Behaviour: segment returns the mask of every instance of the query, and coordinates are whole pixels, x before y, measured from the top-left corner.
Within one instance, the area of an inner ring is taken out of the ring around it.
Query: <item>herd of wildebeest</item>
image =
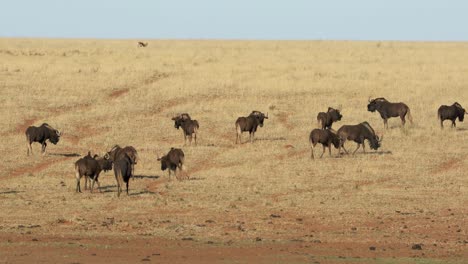
[[[75,162],[76,192],[81,192],[80,179],[85,177],[85,190],[90,179],[90,191],[92,192],[96,182],[100,191],[99,173],[113,169],[117,184],[117,195],[119,197],[125,182],[128,196],[129,181],[134,175],[134,166],[138,163],[139,157],[136,149],[131,146],[122,147],[116,145],[102,157],[96,155],[92,156],[90,152]],[[376,150],[380,147],[383,136],[379,137],[367,121],[354,125],[343,125],[336,132],[332,127],[333,123],[342,119],[341,109],[336,109],[329,107],[327,112],[320,112],[317,116],[318,128],[312,130],[309,137],[311,149],[311,158],[314,159],[314,148],[319,142],[323,147],[322,157],[327,147],[331,157],[331,145],[338,149],[338,154],[341,155],[341,149],[348,153],[344,146],[345,141],[353,141],[357,143],[357,147],[353,154],[362,146],[365,153],[365,140],[369,141],[370,148]],[[384,128],[388,129],[388,119],[392,117],[400,117],[403,127],[406,122],[406,116],[412,124],[410,108],[404,103],[392,103],[383,98],[378,98],[371,100],[369,97],[368,111],[373,112],[377,111],[381,116],[384,122]],[[54,144],[58,143],[62,133],[44,122],[40,127],[31,126],[25,131],[28,148],[27,154],[32,153],[32,142],[42,143],[42,154],[46,153],[47,140]],[[257,127],[263,127],[264,120],[268,119],[268,115],[258,111],[253,111],[248,117],[238,117],[235,123],[236,131],[236,144],[241,142],[241,136],[243,132],[249,132],[249,139],[252,144]],[[182,177],[177,175],[177,169],[182,172],[184,163],[184,152],[178,148],[171,148],[167,154],[156,159],[161,162],[161,170],[167,170],[171,181],[171,172],[174,172],[175,177],[181,181]],[[199,121],[191,119],[190,114],[184,113],[172,118],[176,129],[182,128],[185,146],[189,137],[190,146],[193,138],[197,144],[197,132],[199,128]],[[444,105],[439,107],[437,114],[442,129],[444,120],[452,120],[451,126],[456,127],[456,122],[457,117],[461,123],[464,119],[465,109],[456,102],[450,106]]]

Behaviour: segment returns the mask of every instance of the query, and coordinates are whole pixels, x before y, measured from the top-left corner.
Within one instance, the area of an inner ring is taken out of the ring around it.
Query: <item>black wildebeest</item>
[[[157,160],[161,162],[161,170],[163,171],[167,169],[168,169],[169,176],[169,180],[171,180],[171,171],[174,171],[174,174],[176,178],[180,180],[177,176],[177,168],[179,168],[179,171],[183,171],[185,157],[184,153],[181,149],[175,148],[171,148],[171,150],[165,155],[161,157],[158,157]]]
[[[336,109],[329,107],[327,111],[328,112],[321,112],[317,115],[318,127],[322,129],[331,128],[333,123],[337,121],[340,121],[342,117],[341,112],[340,114],[341,109]]]
[[[25,132],[28,147],[27,154],[29,156],[30,151],[32,155],[32,148],[31,144],[34,142],[39,142],[43,146],[41,151],[45,156],[46,152],[46,148],[47,144],[46,141],[48,140],[54,144],[57,144],[62,134],[59,130],[53,128],[49,125],[47,123],[43,123],[42,125],[38,127],[32,126],[28,127]]]
[[[127,196],[129,193],[129,181],[132,176],[133,176],[132,165],[133,165],[132,160],[127,153],[123,153],[125,154],[118,159],[119,160],[114,161],[114,174],[116,178],[117,184],[117,194],[119,198],[124,184],[125,181],[126,185],[126,190]]]
[[[189,115],[190,114],[184,113],[176,116],[171,119],[175,121],[174,127],[178,129],[181,127],[183,131],[184,137],[184,145],[186,145],[187,137],[189,137],[190,146],[192,142],[192,136],[194,136],[195,142],[195,146],[197,143],[197,133],[199,128],[199,124],[197,120],[192,120]]]
[[[138,47],[146,47],[148,44],[149,43],[139,42],[138,43]]]
[[[249,133],[250,138],[249,138],[251,143],[253,142],[254,136],[258,126],[263,127],[264,119],[268,119],[268,112],[266,115],[258,111],[253,111],[249,116],[245,117],[239,117],[236,121],[235,123],[237,136],[236,139],[236,145],[239,141],[242,144],[241,139],[242,132],[248,131]]]
[[[456,127],[456,123],[455,122],[457,118],[458,118],[460,122],[463,122],[465,113],[466,113],[465,109],[457,102],[454,103],[454,104],[450,106],[444,105],[440,106],[438,110],[438,118],[440,121],[441,128],[443,128],[443,121],[448,119],[452,121],[451,127]]]
[[[321,159],[325,152],[325,148],[328,147],[329,151],[329,155],[331,156],[331,145],[333,144],[335,148],[339,148],[340,146],[340,140],[335,131],[333,131],[330,129],[313,129],[310,134],[309,139],[310,145],[311,143],[311,158],[314,159],[314,147],[315,147],[317,143],[319,143],[323,145],[323,151],[320,157]]]
[[[364,141],[367,139],[369,142],[371,149],[377,150],[381,145],[382,139],[379,139],[372,127],[367,122],[363,122],[356,125],[343,125],[337,132],[338,138],[339,136],[340,142],[339,153],[341,153],[341,148],[343,148],[347,154],[349,152],[344,148],[344,144],[346,140],[352,140],[358,144],[356,149],[353,154],[358,150],[362,143],[364,154],[365,152],[365,146]]]
[[[130,159],[132,167],[132,174],[133,176],[134,169],[134,165],[138,163],[139,157],[136,149],[132,146],[127,146],[123,148],[122,148],[118,145],[113,146],[111,149],[107,154],[109,155],[109,159],[114,162],[127,155]]]
[[[97,182],[99,189],[100,187],[98,178],[102,170],[103,171],[107,171],[112,169],[112,161],[110,161],[108,155],[101,158],[96,155],[92,157],[89,152],[88,155],[82,158],[75,162],[75,174],[77,182],[76,188],[76,192],[81,192],[80,181],[83,176],[85,177],[85,190],[87,189],[87,185],[88,177],[92,180],[91,189],[91,193],[94,187],[94,183]]]
[[[382,97],[378,98],[372,100],[371,101],[369,97],[369,103],[367,107],[368,111],[373,112],[378,111],[384,121],[384,128],[388,128],[388,124],[387,122],[389,118],[394,117],[400,117],[402,122],[402,126],[404,126],[406,122],[405,117],[407,115],[410,122],[413,123],[411,114],[410,109],[406,104],[400,102],[398,103],[392,103],[386,100],[386,99]]]

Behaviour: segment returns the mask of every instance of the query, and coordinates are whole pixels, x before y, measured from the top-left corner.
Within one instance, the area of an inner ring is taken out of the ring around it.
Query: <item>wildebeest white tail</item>
[[[410,108],[407,108],[407,112],[408,120],[409,120],[412,125],[413,123],[413,118],[412,117]]]

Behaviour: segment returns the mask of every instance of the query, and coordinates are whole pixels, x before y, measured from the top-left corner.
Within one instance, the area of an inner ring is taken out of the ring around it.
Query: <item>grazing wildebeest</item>
[[[331,145],[333,144],[335,148],[339,148],[340,146],[340,140],[336,133],[337,132],[330,129],[313,129],[310,134],[309,139],[309,141],[311,145],[311,158],[314,159],[314,147],[315,147],[317,143],[319,143],[323,145],[323,151],[320,157],[321,159],[325,151],[325,147],[328,147],[329,151],[329,155],[331,156]]]
[[[75,174],[77,182],[76,188],[76,192],[81,192],[80,181],[83,176],[85,177],[85,190],[87,189],[87,185],[88,177],[92,180],[91,189],[91,193],[94,187],[94,183],[97,182],[98,188],[101,192],[98,178],[102,170],[103,171],[107,171],[112,169],[112,161],[110,161],[108,155],[101,158],[96,155],[92,157],[89,152],[88,155],[82,158],[75,162]]]
[[[344,148],[344,144],[346,140],[352,140],[358,144],[356,149],[353,154],[358,150],[362,143],[364,154],[365,152],[365,146],[364,142],[366,139],[369,141],[371,149],[377,150],[381,146],[381,142],[383,137],[379,139],[372,127],[367,122],[363,122],[356,125],[343,125],[337,132],[338,138],[339,136],[340,142],[339,153],[341,153],[341,148],[343,148],[347,154],[349,152]]]
[[[116,178],[117,184],[117,194],[119,198],[124,184],[125,181],[126,185],[126,191],[127,195],[130,193],[128,192],[129,186],[129,181],[133,174],[132,171],[132,160],[127,153],[124,153],[124,155],[114,162],[114,174]]]
[[[139,42],[138,43],[138,47],[146,47],[148,44],[149,43]]]
[[[249,116],[245,117],[239,117],[236,121],[235,123],[237,136],[236,139],[236,145],[238,142],[242,143],[241,140],[241,136],[243,132],[248,131],[250,136],[249,138],[251,143],[253,142],[254,136],[258,126],[263,127],[264,119],[268,119],[268,112],[266,115],[258,111],[253,111]]]
[[[30,151],[32,155],[32,148],[31,144],[34,142],[39,142],[43,146],[41,151],[45,156],[46,152],[46,148],[47,144],[46,141],[48,140],[54,144],[57,144],[62,134],[59,130],[53,128],[46,123],[44,123],[38,127],[32,126],[28,127],[25,132],[27,142],[28,146],[27,155],[29,156]]]
[[[109,159],[114,162],[127,155],[130,159],[132,167],[132,174],[133,176],[134,169],[134,165],[138,163],[139,157],[136,149],[132,146],[127,146],[123,148],[122,148],[118,145],[113,146],[111,149],[107,154],[109,155]]]
[[[317,115],[318,127],[322,129],[331,128],[333,123],[341,120],[342,116],[340,112],[341,111],[340,109],[336,109],[329,107],[327,111],[328,112],[321,112]]]
[[[177,176],[177,169],[178,167],[181,172],[183,170],[185,157],[184,153],[181,149],[175,148],[171,148],[171,150],[165,155],[161,157],[158,157],[157,160],[161,162],[161,170],[163,171],[167,169],[168,169],[169,176],[169,180],[171,180],[171,171],[174,171],[174,174],[176,178],[180,180]],[[188,178],[188,175],[185,176]]]
[[[384,97],[378,98],[372,100],[371,101],[369,97],[369,103],[367,107],[368,111],[373,112],[378,111],[384,121],[384,128],[388,128],[388,124],[387,122],[389,118],[394,117],[400,117],[402,122],[402,126],[404,126],[406,122],[405,117],[407,115],[410,122],[413,123],[411,114],[410,109],[406,104],[400,102],[398,103],[392,103],[388,101]]]
[[[438,118],[440,121],[441,128],[443,128],[443,121],[448,119],[452,121],[451,127],[456,127],[456,123],[455,122],[457,118],[458,118],[460,122],[463,122],[465,113],[466,113],[465,109],[457,102],[454,103],[454,104],[450,106],[444,105],[440,106],[438,110]]]
[[[184,145],[186,145],[187,137],[189,137],[189,141],[191,146],[192,140],[192,136],[194,136],[195,142],[195,146],[197,143],[197,133],[199,128],[199,124],[197,120],[192,120],[189,115],[189,114],[185,113],[184,114],[180,114],[175,117],[171,119],[175,121],[174,127],[178,129],[182,127],[183,132],[184,136]]]

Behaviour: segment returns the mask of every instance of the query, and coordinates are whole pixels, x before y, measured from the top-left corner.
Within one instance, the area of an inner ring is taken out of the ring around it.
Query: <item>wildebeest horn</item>
[[[267,120],[268,118],[268,111],[265,117]]]
[[[105,158],[103,159],[107,159],[106,160],[110,158],[109,154],[107,153],[103,156]]]
[[[371,97],[369,95],[368,102],[371,102]]]

